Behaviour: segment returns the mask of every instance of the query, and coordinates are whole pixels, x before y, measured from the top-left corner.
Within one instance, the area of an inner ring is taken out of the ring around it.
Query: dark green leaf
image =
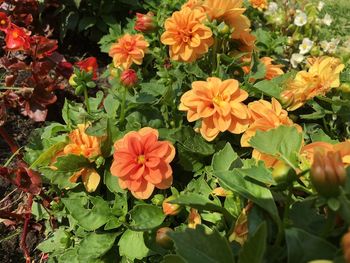
[[[205,229],[202,225],[198,225],[196,229],[192,229],[188,228],[181,232],[173,232],[168,234],[173,240],[175,244],[177,254],[183,258],[186,262],[193,263],[212,263],[216,262],[225,263],[235,263],[234,257],[227,239],[221,236],[215,229],[210,233],[206,233]]]
[[[165,218],[165,216],[161,208],[157,207],[157,206],[145,204],[140,204],[142,205],[137,205],[130,211],[130,215],[132,222],[130,223],[130,227],[132,230],[139,231],[143,231],[150,230],[162,224]]]
[[[89,233],[80,243],[78,249],[78,254],[81,260],[82,259],[95,259],[100,257],[104,255],[107,251],[111,249],[113,245],[118,234],[116,233],[105,233],[101,234],[93,233]]]
[[[138,259],[140,260],[147,256],[149,252],[149,250],[146,246],[144,242],[143,232],[139,232],[130,230],[128,228],[123,234],[120,239],[118,243],[119,249],[119,254],[126,257],[131,260]]]

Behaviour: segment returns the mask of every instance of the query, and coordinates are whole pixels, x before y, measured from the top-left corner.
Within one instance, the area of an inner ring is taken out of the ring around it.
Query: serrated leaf
[[[303,135],[297,131],[296,127],[290,126],[279,126],[278,128],[267,131],[257,131],[256,135],[249,141],[250,145],[259,151],[266,154],[272,155],[279,159],[284,161],[292,167],[298,167],[298,154],[301,148],[303,139]]]
[[[271,217],[276,223],[280,223],[280,219],[278,215],[278,211],[271,192],[268,188],[253,183],[244,179],[244,177],[240,173],[235,170],[231,171],[221,172],[215,172],[215,174],[219,179],[221,186],[232,191],[237,193],[241,196],[245,198],[250,200],[269,213]]]
[[[144,242],[143,232],[132,231],[132,230],[127,229],[123,234],[120,239],[118,243],[119,249],[119,254],[126,257],[131,260],[138,259],[140,260],[147,256],[149,252],[149,250],[146,246]]]
[[[213,155],[212,164],[213,170],[218,171],[226,171],[230,169],[233,163],[237,160],[238,156],[237,154],[233,149],[230,143],[227,143],[223,149]]]
[[[165,216],[161,208],[158,207],[153,205],[143,204],[141,205],[137,205],[129,212],[132,222],[130,223],[130,227],[132,230],[139,231],[143,231],[150,230],[157,227],[162,224],[165,218]]]
[[[280,97],[281,91],[282,93],[284,83],[293,75],[293,72],[290,72],[277,77],[272,79],[273,80],[264,80],[257,82],[254,86],[254,88],[260,91],[264,94],[274,98],[279,99]]]
[[[181,232],[172,232],[168,235],[173,239],[176,249],[177,254],[183,258],[186,262],[193,263],[211,263],[215,262],[226,263],[234,263],[235,261],[234,257],[227,239],[221,236],[215,229],[210,233],[206,233],[205,229],[202,225],[198,225],[196,229],[192,229],[188,228]]]

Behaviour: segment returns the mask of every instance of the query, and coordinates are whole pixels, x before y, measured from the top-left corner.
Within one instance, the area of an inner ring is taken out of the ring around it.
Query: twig
[[[26,213],[24,217],[24,225],[22,234],[20,242],[20,246],[23,251],[26,261],[26,263],[30,263],[31,261],[30,254],[28,250],[28,248],[26,244],[26,238],[28,233],[28,229],[29,223],[31,216],[31,212],[33,201],[33,194],[29,194],[28,200],[27,203],[27,207],[28,211]]]
[[[11,150],[11,151],[13,154],[17,152],[19,149],[19,147],[15,141],[11,138],[3,127],[0,127],[0,134],[9,146]]]

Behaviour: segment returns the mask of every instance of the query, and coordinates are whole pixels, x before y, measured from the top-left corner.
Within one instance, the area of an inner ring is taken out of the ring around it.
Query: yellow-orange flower
[[[270,80],[280,75],[284,74],[283,70],[281,68],[284,66],[280,64],[272,64],[273,60],[272,58],[268,57],[262,57],[260,60],[265,66],[266,73],[264,78],[268,80]],[[251,71],[250,66],[244,66],[243,68],[242,66],[243,71],[247,74]],[[245,62],[250,62],[251,60],[250,58],[246,58],[242,60]]]
[[[204,54],[208,52],[209,47],[213,44],[212,32],[209,27],[204,25],[203,21],[206,17],[204,13],[196,9],[192,10],[187,7],[179,11],[174,12],[172,16],[165,21],[165,31],[161,37],[161,42],[166,45],[169,45],[169,51],[171,59],[178,61],[188,62],[192,62]]]
[[[232,39],[240,41],[242,45],[238,48],[243,51],[252,51],[254,47],[255,38],[250,32],[250,21],[247,17],[243,15],[246,9],[242,7],[242,0],[205,0],[203,6],[207,14],[211,20],[223,21],[232,28],[234,29],[232,35]]]
[[[149,43],[143,38],[145,37],[141,34],[132,35],[128,34],[124,35],[118,39],[117,43],[112,44],[109,51],[109,56],[113,57],[114,67],[122,67],[123,69],[127,69],[134,63],[138,65],[141,65],[145,54],[149,45]]]
[[[77,155],[82,155],[87,158],[92,158],[96,157],[101,154],[100,147],[101,139],[98,137],[86,135],[88,134],[84,133],[88,126],[84,124],[79,124],[77,129],[73,130],[69,135],[69,144],[66,145],[63,151],[64,155],[72,154]]]
[[[199,214],[197,209],[191,208],[190,207],[190,212],[188,218],[188,227],[194,229],[195,229],[197,225],[201,224],[201,218],[200,214]]]
[[[204,8],[203,6],[204,0],[189,0],[184,4],[182,5],[181,9],[183,9],[187,7],[191,9],[192,10],[197,9],[203,12],[204,12]]]
[[[302,71],[298,72],[294,79],[288,83],[287,88],[282,92],[281,97],[284,103],[288,106],[287,110],[292,111],[297,109],[301,107],[308,100],[320,95],[324,95],[332,89],[340,86],[340,73],[344,68],[344,66],[338,58],[324,56],[314,59],[309,60],[310,67],[308,71]]]
[[[281,104],[275,99],[273,97],[271,103],[267,101],[263,100],[255,101],[248,104],[248,106],[251,116],[251,124],[247,130],[246,130],[241,139],[241,145],[244,147],[250,147],[249,141],[256,133],[257,130],[263,131],[267,131],[279,127],[280,125],[291,126],[295,126],[300,132],[302,128],[298,125],[294,124],[292,120],[288,116],[287,110],[283,110]]]
[[[73,130],[69,135],[69,143],[65,146],[63,150],[57,153],[55,157],[53,158],[52,163],[54,163],[58,157],[70,154],[77,155],[81,155],[91,160],[97,157],[101,154],[100,146],[101,138],[87,135],[85,131],[89,125],[83,124],[79,124],[77,129]],[[81,176],[83,184],[88,192],[92,192],[95,191],[99,184],[100,180],[100,176],[94,168],[89,167],[85,167],[80,170],[74,173],[69,179],[71,183],[76,183]],[[51,169],[57,170],[57,168],[52,165]]]
[[[268,1],[266,0],[249,0],[249,1],[252,6],[253,7],[260,10],[266,9],[268,5]]]
[[[133,131],[128,133],[121,139],[115,142],[114,147],[115,151],[113,156],[114,160],[111,167],[111,171],[112,175],[117,176],[119,184],[122,189],[129,189],[136,198],[143,199],[149,198],[153,192],[154,188],[162,189],[166,189],[170,187],[173,179],[172,174],[172,170],[170,163],[173,159],[175,155],[175,148],[169,141],[158,141],[158,130],[147,127],[137,131],[139,132]]]
[[[237,80],[233,79],[225,80],[223,81],[215,77],[207,78],[207,81],[196,81],[192,83],[192,89],[183,94],[179,108],[182,111],[187,111],[187,118],[189,122],[200,120],[202,121],[201,127],[199,128],[200,134],[207,140],[212,142],[220,132],[230,131],[232,133],[239,134],[245,131],[249,124],[250,116],[247,106],[241,102],[248,98],[248,93],[240,88]]]

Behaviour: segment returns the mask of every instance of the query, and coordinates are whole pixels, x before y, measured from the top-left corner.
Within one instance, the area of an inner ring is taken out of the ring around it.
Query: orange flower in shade
[[[112,175],[117,176],[119,184],[122,189],[129,189],[134,196],[139,199],[147,199],[152,195],[154,188],[162,189],[166,189],[170,187],[172,183],[172,169],[169,163],[174,159],[175,153],[175,148],[169,141],[158,141],[158,130],[147,127],[137,131],[128,132],[122,139],[115,142],[114,146],[115,150],[114,155],[114,160],[111,167],[111,171]]]
[[[280,75],[284,74],[283,70],[281,68],[284,66],[280,64],[272,64],[273,60],[272,58],[268,57],[262,57],[260,60],[265,66],[266,71],[264,79],[270,80]],[[243,71],[247,74],[251,71],[250,66],[246,66],[242,67]],[[250,58],[242,60],[245,62],[250,62],[251,60]]]
[[[248,215],[253,206],[253,202],[249,201],[246,207],[242,209],[242,210],[236,221],[235,226],[233,232],[229,237],[229,241],[231,242],[235,241],[241,245],[242,246],[247,241],[248,237],[248,231],[249,233],[248,226]]]
[[[223,81],[215,77],[207,78],[207,81],[197,81],[192,83],[192,89],[183,94],[179,108],[182,111],[187,111],[187,118],[190,123],[201,119],[202,123],[199,129],[200,133],[206,140],[210,141],[214,140],[219,133],[222,132],[228,131],[232,133],[239,134],[243,132],[247,129],[250,122],[250,116],[247,106],[241,102],[248,98],[248,93],[240,88],[237,80],[233,79],[225,80]]]
[[[165,21],[165,31],[161,37],[161,41],[164,45],[168,45],[171,59],[184,62],[192,62],[204,54],[208,52],[209,47],[213,44],[212,32],[209,27],[205,26],[202,22],[206,18],[205,14],[198,10],[192,10],[187,7],[179,11],[174,12],[172,16]]]
[[[339,152],[342,159],[343,163],[346,167],[350,165],[350,140],[342,142],[336,144],[332,144],[325,142],[314,142],[310,144],[304,146],[301,151],[301,154],[308,162],[310,166],[313,162],[314,154],[318,151],[323,153],[332,152]]]
[[[79,124],[77,129],[72,131],[69,135],[69,140],[70,140],[69,144],[65,146],[63,152],[66,156],[68,154],[81,155],[89,159],[95,158],[96,157],[101,154],[100,147],[101,140],[99,137],[91,136],[87,135],[85,132],[88,126],[84,124]]]
[[[201,218],[200,214],[199,214],[197,209],[191,208],[190,207],[190,212],[188,218],[188,227],[194,229],[196,228],[196,226],[201,224]]]
[[[8,28],[10,27],[11,23],[11,22],[6,13],[2,12],[0,12],[0,30],[5,32],[6,33]]]
[[[211,20],[223,21],[232,28],[234,29],[232,35],[232,39],[241,42],[240,50],[245,51],[252,51],[254,47],[254,43],[256,38],[250,33],[250,21],[247,17],[243,15],[246,9],[242,8],[242,4],[243,0],[205,0],[203,6],[207,14]]]
[[[268,1],[266,0],[249,0],[250,3],[252,7],[253,7],[260,10],[266,9],[268,6]]]
[[[73,130],[69,135],[69,142],[62,151],[58,152],[52,162],[52,163],[56,162],[58,157],[70,154],[81,155],[93,161],[92,158],[96,158],[101,154],[100,149],[100,144],[101,140],[97,137],[86,135],[85,131],[88,125],[83,124],[79,124],[77,129]],[[95,169],[90,167],[86,167],[74,173],[69,179],[71,183],[76,183],[81,176],[83,184],[88,192],[94,192],[98,186],[100,181],[100,176]],[[52,169],[56,170],[56,167],[52,166]]]
[[[345,67],[338,58],[324,56],[314,59],[308,60],[310,67],[308,71],[301,71],[297,73],[294,79],[288,83],[287,87],[281,94],[281,98],[284,104],[288,106],[287,110],[292,111],[297,109],[301,107],[308,100],[320,95],[324,95],[332,89],[340,86],[340,73]]]
[[[117,43],[112,44],[109,51],[109,56],[113,57],[114,67],[122,67],[123,69],[127,69],[134,63],[138,65],[141,65],[145,54],[149,45],[149,43],[145,40],[143,35],[139,34],[134,35],[126,34],[118,39]]]
[[[30,38],[27,34],[27,33],[24,29],[13,24],[11,24],[6,30],[6,35],[5,39],[6,45],[6,49],[10,51],[15,51],[28,50],[30,47]]]

